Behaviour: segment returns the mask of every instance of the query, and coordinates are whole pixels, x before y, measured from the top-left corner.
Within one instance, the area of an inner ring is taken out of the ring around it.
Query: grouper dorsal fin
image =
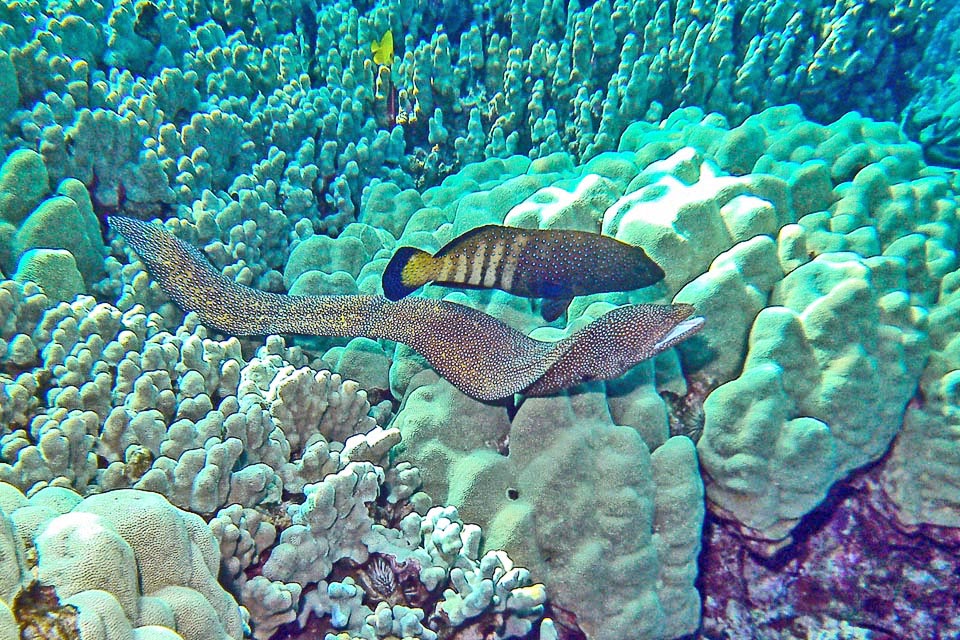
[[[500,225],[492,224],[487,224],[469,230],[458,236],[447,243],[434,254],[436,258],[441,257],[460,247],[466,242],[470,241],[476,236],[489,232],[493,229],[504,228]]]

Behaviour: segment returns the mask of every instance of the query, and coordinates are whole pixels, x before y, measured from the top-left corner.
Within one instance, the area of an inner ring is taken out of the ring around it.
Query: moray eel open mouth
[[[226,279],[195,248],[179,240],[161,226],[119,216],[109,217],[110,226],[124,237],[168,296],[186,312],[195,312],[204,324],[231,335],[288,334],[386,339],[406,344],[422,355],[438,373],[471,398],[493,402],[519,393],[531,396],[548,395],[587,380],[615,378],[638,363],[672,347],[698,331],[704,323],[689,304],[627,305],[614,309],[572,335],[553,343],[532,339],[484,312],[451,302],[414,297],[393,301],[381,296],[353,295],[290,296],[260,291]]]

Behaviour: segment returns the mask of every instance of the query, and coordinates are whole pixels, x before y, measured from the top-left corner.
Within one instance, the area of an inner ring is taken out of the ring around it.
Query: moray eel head
[[[581,330],[558,343],[562,345],[570,341],[569,349],[559,352],[559,357],[542,376],[522,391],[526,395],[547,395],[583,382],[617,377],[640,362],[655,356],[689,338],[703,327],[704,319],[693,315],[693,306],[685,304],[660,305],[644,304],[618,307],[605,314]]]

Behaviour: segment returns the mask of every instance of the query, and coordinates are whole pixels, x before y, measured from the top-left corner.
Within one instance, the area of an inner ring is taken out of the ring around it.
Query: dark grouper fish
[[[450,242],[433,255],[413,247],[402,247],[396,251],[383,274],[382,283],[386,298],[397,301],[427,283],[464,288],[497,288],[519,296],[545,299],[541,313],[548,322],[561,316],[574,296],[637,289],[656,283],[664,277],[664,272],[640,247],[628,244],[608,236],[572,230],[545,230],[486,225],[469,231]]]
[[[555,342],[536,341],[482,311],[446,301],[414,297],[392,302],[381,296],[349,295],[292,296],[265,292],[246,287],[224,277],[195,248],[179,240],[161,226],[112,215],[108,224],[123,236],[168,296],[185,311],[194,311],[207,326],[236,335],[266,335],[278,333],[388,339],[406,344],[425,357],[434,369],[468,396],[487,401],[509,398],[515,394],[548,395],[587,380],[612,378],[688,338],[702,328],[703,318],[695,317],[691,305],[626,305],[614,309],[573,334]]]

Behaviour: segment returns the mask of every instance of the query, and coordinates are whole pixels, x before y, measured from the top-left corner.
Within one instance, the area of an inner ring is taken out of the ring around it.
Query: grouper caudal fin
[[[431,280],[431,273],[430,266],[434,258],[425,251],[411,247],[401,247],[395,251],[382,275],[382,286],[385,296],[389,299],[395,301],[408,295]]]
[[[470,397],[485,401],[499,400],[517,394],[548,395],[585,380],[615,378],[640,361],[653,356],[694,334],[702,325],[702,318],[693,318],[690,305],[630,305],[616,308],[577,332],[557,342],[543,342],[528,337],[486,313],[452,302],[412,297],[393,302],[382,296],[341,295],[293,296],[258,291],[223,277],[195,248],[179,240],[161,226],[114,215],[108,219],[111,227],[124,237],[168,296],[186,312],[195,312],[204,323],[220,331],[237,335],[298,334],[387,339],[405,343],[423,356],[437,372]]]

